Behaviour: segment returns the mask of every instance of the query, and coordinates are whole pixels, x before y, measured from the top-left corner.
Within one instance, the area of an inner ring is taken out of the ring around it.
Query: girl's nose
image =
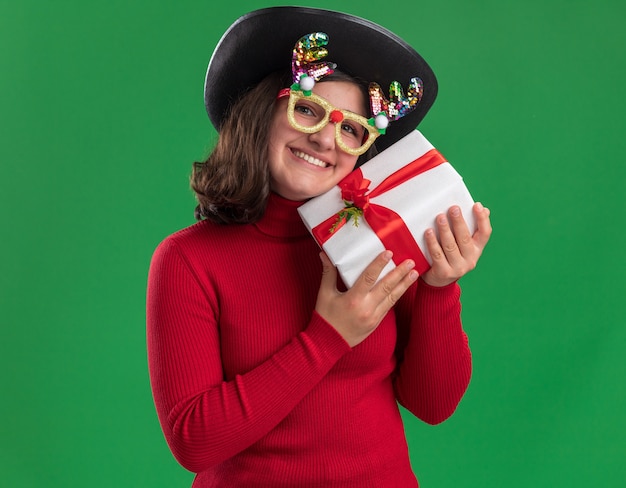
[[[335,124],[332,122],[330,122],[319,131],[309,135],[309,140],[314,143],[318,146],[320,150],[333,150],[335,147]]]

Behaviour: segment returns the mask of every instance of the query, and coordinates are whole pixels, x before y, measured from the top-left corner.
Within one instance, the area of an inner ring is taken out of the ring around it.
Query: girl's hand
[[[489,217],[491,212],[479,203],[474,203],[473,210],[477,226],[476,231],[472,236],[458,206],[454,206],[450,208],[447,215],[441,214],[436,217],[436,225],[439,236],[439,241],[433,229],[429,229],[424,233],[427,246],[433,261],[431,269],[421,277],[428,285],[440,287],[447,285],[457,280],[476,267],[478,261],[492,233],[492,229]]]
[[[332,325],[352,348],[361,342],[375,330],[386,314],[394,305],[411,284],[417,280],[419,274],[413,269],[415,264],[411,259],[402,263],[377,282],[380,273],[392,257],[391,251],[385,251],[378,256],[363,272],[352,287],[347,292],[341,292],[336,288],[337,278],[337,271],[325,253],[320,253],[323,267],[323,273],[315,310],[328,322]]]

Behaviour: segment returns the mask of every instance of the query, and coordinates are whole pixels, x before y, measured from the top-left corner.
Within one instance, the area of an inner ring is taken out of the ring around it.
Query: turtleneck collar
[[[253,224],[260,231],[265,234],[276,237],[284,237],[289,238],[307,236],[309,233],[296,210],[305,202],[301,201],[294,201],[286,199],[277,194],[272,192],[269,197],[266,209],[264,215],[261,220]]]

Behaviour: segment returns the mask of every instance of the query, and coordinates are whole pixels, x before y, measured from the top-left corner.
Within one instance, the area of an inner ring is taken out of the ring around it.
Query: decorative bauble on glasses
[[[370,82],[369,89],[370,105],[372,112],[375,116],[375,123],[377,128],[384,134],[384,130],[388,127],[389,122],[397,120],[414,110],[421,99],[423,94],[423,84],[421,78],[415,77],[410,80],[408,92],[405,98],[402,87],[400,83],[396,81],[392,82],[389,89],[389,100],[385,98],[381,88],[376,82]]]
[[[319,79],[332,73],[337,66],[335,63],[320,60],[328,55],[328,51],[325,47],[329,41],[329,36],[321,32],[314,32],[301,37],[296,43],[293,50],[292,59],[292,72],[293,82],[292,89],[297,90],[301,90],[306,95],[310,95],[314,85]]]

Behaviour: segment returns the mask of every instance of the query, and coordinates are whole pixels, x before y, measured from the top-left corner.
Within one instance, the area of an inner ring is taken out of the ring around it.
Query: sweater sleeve
[[[225,382],[221,361],[218,322],[219,312],[214,297],[209,296],[174,242],[166,240],[156,250],[150,267],[147,295],[147,339],[149,370],[155,405],[168,445],[179,463],[192,472],[200,472],[231,457],[259,440],[285,418],[297,404],[350,348],[340,335],[318,315],[314,314],[306,329],[265,361],[249,371]]]
[[[468,340],[461,323],[460,287],[457,283],[439,288],[430,286],[420,279],[409,295],[405,294],[396,308],[398,331],[398,365],[394,385],[398,401],[418,418],[430,424],[436,424],[444,421],[453,414],[467,388],[471,377],[472,363]]]

